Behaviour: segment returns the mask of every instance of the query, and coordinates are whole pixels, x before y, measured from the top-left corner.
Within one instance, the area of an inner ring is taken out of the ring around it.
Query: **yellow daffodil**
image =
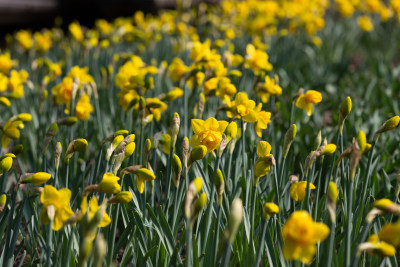
[[[82,215],[86,214],[88,211],[90,220],[92,219],[98,210],[99,208],[98,202],[96,198],[97,197],[92,197],[89,202],[89,207],[87,203],[87,198],[86,196],[82,199],[81,206]],[[111,222],[111,220],[107,212],[104,212],[102,219],[98,225],[96,226],[99,227],[104,227],[108,226]]]
[[[268,142],[264,141],[260,141],[257,146],[257,154],[259,158],[257,160],[255,164],[254,171],[255,180],[254,184],[256,187],[261,177],[266,175],[271,169],[271,166],[275,164],[275,160],[272,154],[271,153],[271,146]]]
[[[282,94],[282,89],[277,83],[276,85],[276,80],[275,78],[271,78],[268,76],[265,77],[265,82],[258,88],[257,93],[260,97],[260,98],[263,103],[267,103],[269,100],[270,96],[277,96]]]
[[[42,33],[40,32],[36,32],[34,35],[36,50],[43,53],[47,52],[50,48],[52,44],[52,35],[51,31],[47,30]]]
[[[79,42],[80,42],[84,39],[84,35],[81,27],[79,23],[78,22],[74,22],[69,25],[69,31],[73,37],[73,38]]]
[[[364,132],[360,130],[357,136],[357,141],[360,148],[361,153],[364,154],[368,152],[371,148],[371,144],[367,143],[367,141],[366,136]]]
[[[75,110],[75,115],[81,120],[85,121],[89,119],[90,114],[93,110],[93,106],[90,104],[90,100],[88,95],[85,92],[80,98],[76,105]]]
[[[9,53],[3,53],[5,54],[0,54],[0,72],[4,74],[7,74],[9,70],[13,67],[13,61],[12,61]]]
[[[368,16],[362,16],[357,19],[358,26],[362,29],[360,30],[362,30],[366,32],[371,32],[373,30],[374,26],[370,17]]]
[[[261,110],[262,108],[262,103],[260,103],[255,109],[256,114],[257,112],[257,121],[254,125],[256,133],[259,137],[262,137],[262,133],[261,130],[263,129],[267,129],[267,125],[271,122],[271,114],[272,113]]]
[[[290,188],[290,197],[296,201],[303,201],[306,195],[307,183],[307,181],[299,181],[301,182],[296,182],[291,185]],[[312,190],[316,188],[312,183],[309,183],[309,187],[311,191]]]
[[[153,115],[156,121],[160,121],[162,112],[164,112],[167,108],[168,106],[158,98],[146,98],[146,105],[150,107],[149,108],[150,111]],[[146,114],[148,115],[149,113],[147,109],[146,110]]]
[[[138,190],[140,194],[142,194],[144,190],[144,181],[151,181],[155,179],[156,177],[152,171],[148,169],[145,168],[141,168],[135,172],[137,176],[136,179],[136,185]]]
[[[19,72],[15,70],[12,70],[8,82],[8,88],[11,92],[10,97],[17,98],[22,98],[24,95],[24,85],[30,75],[24,70],[19,71]]]
[[[171,62],[169,67],[168,69],[170,77],[172,81],[177,81],[181,79],[189,70],[189,69],[180,58],[174,58]]]
[[[192,119],[191,123],[194,134],[190,141],[190,147],[196,147],[200,145],[203,145],[207,147],[207,152],[211,152],[218,148],[222,140],[222,135],[229,123],[225,121],[218,121],[214,118],[208,118],[206,121],[198,119]]]
[[[363,251],[367,251],[370,254],[376,254],[382,256],[394,256],[396,253],[396,248],[391,245],[383,241],[379,242],[378,237],[377,235],[373,234],[368,238],[367,242],[359,244],[357,253],[359,254]]]
[[[303,109],[305,110],[308,116],[311,116],[313,111],[313,104],[317,104],[322,101],[322,94],[314,90],[309,90],[304,94],[302,94],[297,98],[296,105],[298,108]]]
[[[249,43],[246,47],[246,53],[247,53],[244,66],[253,70],[256,75],[260,74],[262,70],[263,71],[271,71],[273,67],[272,66],[268,61],[269,57],[267,53],[258,49],[253,45]]]
[[[50,185],[46,185],[43,189],[40,198],[41,204],[42,202],[41,220],[43,224],[49,224],[49,219],[48,215],[47,210],[49,206],[53,206],[55,210],[55,213],[53,222],[52,227],[54,231],[58,231],[62,228],[64,221],[65,221],[74,214],[72,210],[69,206],[69,202],[71,198],[71,192],[69,189],[65,188],[58,190]]]
[[[283,247],[283,255],[288,260],[299,260],[304,263],[307,264],[311,263],[316,251],[316,245],[317,243],[326,239],[329,234],[329,228],[325,224],[314,222],[311,216],[305,211],[294,211],[286,222],[282,230],[282,236],[284,244]]]
[[[30,32],[26,30],[21,30],[16,33],[15,38],[21,47],[25,50],[29,50],[33,45],[32,36],[31,32]]]
[[[398,220],[394,223],[391,223],[385,224],[382,228],[378,233],[379,239],[398,248],[400,247],[400,220]]]
[[[235,100],[230,103],[228,103],[229,109],[227,112],[227,117],[231,118],[235,117],[240,118],[247,122],[253,123],[257,121],[257,114],[255,110],[255,103],[253,100],[249,100],[248,97],[247,93],[243,92],[240,92],[235,95]]]

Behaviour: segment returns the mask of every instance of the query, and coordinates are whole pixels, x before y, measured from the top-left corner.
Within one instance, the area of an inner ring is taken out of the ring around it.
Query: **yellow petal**
[[[330,231],[329,227],[322,223],[314,223],[314,234],[313,241],[316,243],[325,240],[328,236]]]
[[[194,133],[197,134],[203,130],[204,128],[204,123],[206,123],[202,120],[198,119],[192,119],[191,122],[192,128]]]
[[[207,119],[204,124],[204,129],[202,130],[211,130],[215,131],[218,130],[219,126],[219,124],[217,120],[215,118],[211,117]]]
[[[138,177],[137,177],[136,181],[136,185],[138,190],[140,194],[142,194],[144,190],[144,182],[142,178]]]
[[[253,110],[251,110],[247,115],[243,117],[244,121],[248,122],[253,123],[257,121],[257,113]]]
[[[193,135],[190,141],[190,146],[194,148],[195,147],[199,146],[200,144],[200,140],[198,135],[196,134],[194,135]]]
[[[46,185],[43,190],[40,197],[40,200],[44,207],[45,206],[52,205],[59,200],[58,195],[59,197],[58,192],[56,188],[50,185]]]
[[[223,133],[227,127],[229,123],[226,121],[218,121],[219,125],[218,130],[219,132]]]

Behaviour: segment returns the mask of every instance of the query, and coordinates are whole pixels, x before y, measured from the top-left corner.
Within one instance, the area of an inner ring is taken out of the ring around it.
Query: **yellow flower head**
[[[160,121],[162,112],[166,110],[168,106],[158,98],[146,98],[146,105],[148,105],[151,112],[153,114],[156,121]],[[146,115],[149,115],[149,113],[147,109],[146,110]]]
[[[136,171],[137,178],[136,179],[136,185],[138,190],[140,194],[142,194],[144,190],[144,181],[151,181],[155,179],[156,177],[152,171],[148,169],[144,168],[142,168]]]
[[[362,30],[366,32],[371,32],[373,30],[374,26],[370,17],[365,15],[360,17],[357,20],[358,25],[361,29]]]
[[[78,22],[74,22],[69,25],[69,31],[73,37],[75,39],[79,42],[83,41],[84,37],[84,35],[81,27],[79,23]]]
[[[271,78],[268,76],[266,76],[265,79],[265,83],[263,83],[261,87],[259,87],[257,92],[260,97],[262,102],[266,104],[269,100],[270,96],[277,96],[282,94],[282,89],[277,83],[276,85],[276,80],[275,78]]]
[[[305,110],[308,116],[312,116],[311,115],[313,111],[313,104],[317,104],[322,101],[322,94],[317,91],[313,90],[309,90],[304,94],[302,94],[297,98],[296,105],[298,108],[303,109]]]
[[[173,101],[183,96],[184,92],[183,90],[177,87],[175,87],[165,95],[166,96],[161,99],[164,101]]]
[[[103,178],[99,185],[101,192],[108,194],[115,194],[121,191],[121,187],[118,183],[118,182],[120,178],[116,176],[109,172],[108,172],[103,175]]]
[[[26,30],[21,30],[16,33],[15,38],[19,44],[23,49],[28,50],[33,46],[32,36],[31,32],[30,32]]]
[[[17,98],[22,98],[24,95],[24,86],[23,86],[27,80],[29,76],[29,74],[24,70],[19,71],[19,72],[15,70],[12,70],[8,82],[8,88],[11,92],[10,97]]]
[[[0,174],[2,174],[10,170],[12,166],[13,162],[13,158],[15,158],[15,155],[12,153],[8,153],[4,155],[0,158]]]
[[[266,202],[263,207],[263,217],[264,219],[268,219],[271,216],[278,213],[279,211],[279,207],[274,203],[270,202]]]
[[[314,222],[311,216],[305,211],[294,211],[286,222],[282,230],[282,235],[284,243],[283,248],[283,255],[288,260],[299,260],[306,264],[310,263],[315,255],[317,243],[326,239],[329,234],[329,228],[325,224]]]
[[[253,70],[256,75],[260,74],[262,70],[263,71],[271,71],[273,67],[271,63],[268,61],[269,57],[267,53],[261,50],[255,48],[255,46],[249,43],[246,47],[246,53],[247,53],[244,66]]]
[[[247,93],[243,92],[238,92],[235,97],[235,100],[230,103],[228,103],[229,109],[227,112],[228,117],[230,118],[234,117],[241,118],[246,122],[248,122],[253,123],[257,121],[257,113],[255,110],[255,103],[253,100],[249,100],[248,97]]]
[[[47,52],[50,48],[52,44],[52,35],[51,31],[47,30],[42,33],[38,32],[35,33],[34,36],[36,48],[38,51],[43,53]]]
[[[271,155],[271,146],[268,142],[264,141],[260,141],[257,146],[257,153],[258,157],[262,158],[267,157],[270,155]]]
[[[184,63],[180,58],[174,58],[171,62],[169,67],[168,69],[170,77],[172,81],[177,81],[181,79],[190,69]]]
[[[85,93],[84,93],[79,100],[76,105],[75,112],[75,116],[84,121],[88,120],[91,112],[93,111],[93,107],[90,103],[90,101],[89,96]]]
[[[58,190],[54,187],[50,185],[46,185],[43,189],[40,198],[41,203],[43,204],[41,214],[41,220],[43,224],[48,224],[49,220],[47,212],[47,208],[50,206],[53,206],[55,210],[55,213],[53,222],[52,227],[54,231],[58,231],[62,228],[64,221],[65,221],[74,214],[72,210],[69,206],[69,202],[71,198],[71,192],[69,189],[65,188]]]
[[[218,121],[214,118],[210,117],[205,121],[198,119],[192,119],[191,123],[194,134],[190,141],[190,147],[196,147],[200,145],[203,145],[207,147],[207,152],[211,152],[218,148],[222,140],[222,135],[228,125],[228,121]]]
[[[3,53],[5,54],[0,54],[0,72],[6,74],[7,74],[9,70],[13,67],[13,61],[12,61],[9,53]]]
[[[81,210],[83,215],[87,213],[88,211],[89,215],[89,219],[91,220],[99,209],[98,201],[97,201],[96,197],[92,197],[89,202],[89,206],[88,208],[87,202],[87,198],[86,196],[82,199],[81,206]],[[102,218],[102,219],[97,227],[104,227],[110,224],[111,222],[111,220],[109,216],[105,211]]]
[[[121,191],[123,192],[119,192],[116,196],[116,200],[117,198],[118,203],[129,203],[132,199],[132,194],[128,191]]]
[[[60,83],[56,85],[52,88],[52,93],[55,98],[56,103],[60,105],[65,105],[69,107],[71,101],[71,97],[73,84],[73,79],[69,77],[64,77],[61,83]]]
[[[290,196],[296,201],[303,201],[306,195],[307,183],[306,181],[299,181],[301,182],[296,182],[291,185],[290,188]],[[309,183],[309,186],[310,190],[317,188],[311,183]]]
[[[398,248],[399,246],[400,248],[400,220],[396,221],[398,222],[393,223],[385,224],[382,228],[378,233],[379,239]]]
[[[261,130],[263,129],[267,129],[267,125],[271,122],[271,113],[266,111],[261,110],[262,108],[262,103],[260,103],[255,109],[256,114],[257,112],[257,121],[254,126],[255,128],[256,134],[260,137],[262,137],[262,133]]]

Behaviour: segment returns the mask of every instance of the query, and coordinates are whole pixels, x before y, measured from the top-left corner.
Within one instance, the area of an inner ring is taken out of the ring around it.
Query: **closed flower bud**
[[[186,194],[185,207],[185,216],[190,219],[192,216],[192,209],[191,207],[193,200],[197,194],[201,191],[203,182],[201,178],[199,177],[197,177],[190,183]]]
[[[57,142],[55,149],[54,156],[55,164],[55,168],[58,169],[59,167],[60,158],[62,153],[62,146],[60,142]]]
[[[352,102],[350,97],[348,96],[343,102],[340,107],[339,114],[339,128],[340,134],[342,134],[344,122],[347,117],[350,113],[352,108]]]
[[[175,187],[179,187],[180,178],[181,174],[182,166],[180,158],[175,154],[174,154],[172,158],[172,163],[173,177],[173,182],[175,186]]]
[[[121,187],[118,183],[118,182],[120,178],[116,176],[115,177],[112,173],[108,172],[103,175],[103,178],[101,182],[99,183],[100,191],[107,194],[115,194],[121,191]]]
[[[163,101],[173,101],[177,99],[178,98],[183,96],[184,92],[183,90],[177,87],[174,87],[173,89],[166,94],[165,95],[165,96],[160,99]]]
[[[400,121],[400,117],[398,116],[394,116],[385,122],[378,130],[375,134],[374,139],[375,141],[379,136],[380,134],[385,132],[390,131],[394,129],[398,126]]]
[[[336,150],[336,145],[334,144],[328,144],[321,147],[321,156],[324,156],[333,154]]]
[[[366,136],[364,132],[360,130],[358,133],[357,137],[357,141],[360,148],[361,153],[364,154],[368,152],[371,148],[371,144],[367,143],[367,141]]]
[[[15,155],[12,153],[8,153],[4,155],[0,158],[0,174],[2,174],[10,170],[12,166],[13,162],[13,158],[15,158]]]
[[[185,136],[182,143],[182,155],[183,163],[186,168],[188,167],[189,157],[190,157],[189,148],[189,139]]]
[[[132,194],[128,191],[124,191],[117,193],[114,197],[110,198],[110,199],[108,203],[111,204],[119,203],[124,204],[129,203],[132,199]]]
[[[110,145],[106,152],[106,160],[110,160],[110,158],[112,154],[115,149],[124,138],[124,136],[122,135],[117,135],[113,140]]]
[[[270,202],[266,202],[263,207],[263,219],[265,220],[269,219],[269,217],[273,215],[278,213],[279,211],[279,207],[274,203]]]
[[[243,218],[243,206],[242,201],[240,198],[236,198],[233,202],[230,208],[230,213],[228,219],[228,224],[225,230],[224,235],[225,239],[228,243],[233,244],[234,241],[239,227],[242,222]]]
[[[1,213],[4,209],[6,204],[7,198],[8,197],[4,194],[3,193],[0,197],[0,211]]]
[[[143,151],[143,156],[144,162],[148,162],[150,156],[150,152],[152,147],[151,141],[150,139],[146,139],[144,144]]]
[[[225,185],[223,174],[221,170],[219,169],[218,168],[214,175],[214,185],[215,185],[218,198],[218,205],[221,205],[222,203],[223,196]]]
[[[199,196],[195,201],[193,205],[193,215],[195,218],[198,214],[203,208],[206,204],[207,200],[207,196],[204,192],[199,195]],[[193,220],[193,217],[192,218]]]
[[[338,189],[336,185],[333,181],[330,181],[328,186],[327,197],[327,207],[330,217],[331,221],[334,222],[336,221],[336,205],[338,197]]]
[[[297,129],[296,124],[292,124],[291,126],[286,133],[284,139],[282,154],[283,157],[285,158],[287,155],[290,149],[290,147],[296,135],[296,133]]]
[[[376,208],[384,212],[399,215],[400,213],[400,205],[396,204],[390,200],[385,198],[384,199],[380,199],[375,201],[373,204],[374,208]]]
[[[94,249],[93,262],[93,266],[96,267],[100,267],[103,265],[103,261],[105,257],[107,250],[106,242],[102,233],[100,233],[97,237]]]
[[[188,162],[189,167],[194,161],[200,160],[204,158],[207,153],[207,147],[203,145],[200,145],[196,147],[190,152],[189,164]]]
[[[227,141],[228,143],[237,136],[238,129],[236,121],[231,121],[233,122],[229,123],[225,131],[226,137],[227,137]]]
[[[78,121],[78,118],[74,116],[70,116],[70,117],[62,119],[56,122],[60,125],[72,126],[73,125]]]
[[[11,105],[11,103],[9,99],[3,96],[1,97],[0,98],[0,104],[6,107],[12,106]]]
[[[37,172],[26,178],[22,181],[23,184],[30,183],[28,184],[40,185],[45,183],[51,178],[51,174],[44,172]]]
[[[77,139],[74,141],[73,148],[75,152],[81,152],[85,151],[88,146],[88,143],[86,139],[80,138],[81,139]]]
[[[127,130],[121,129],[123,130],[119,130],[114,133],[114,135],[124,135],[124,136],[129,134],[129,131]]]
[[[176,143],[178,132],[179,134],[180,122],[180,118],[178,113],[174,113],[173,117],[171,121],[170,127],[171,135],[171,139],[172,145],[174,148]]]
[[[313,148],[313,149],[317,150],[320,147],[322,140],[321,130],[320,129],[314,141]]]
[[[32,115],[28,113],[22,113],[17,115],[17,119],[21,120],[23,122],[28,122],[32,120]]]

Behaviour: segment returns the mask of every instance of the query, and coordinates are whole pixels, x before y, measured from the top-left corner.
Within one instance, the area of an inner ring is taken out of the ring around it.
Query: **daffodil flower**
[[[196,147],[200,145],[203,145],[207,147],[207,152],[211,152],[218,148],[222,140],[222,135],[228,125],[228,121],[218,121],[214,118],[208,118],[206,121],[198,119],[192,119],[191,123],[194,134],[190,141],[190,147]]]
[[[97,197],[92,197],[89,202],[89,206],[88,208],[87,197],[85,197],[82,199],[81,206],[82,215],[86,214],[88,211],[90,220],[92,219],[98,210],[99,208],[98,202],[96,198]],[[102,218],[102,219],[97,227],[104,227],[108,226],[111,222],[111,220],[109,216],[105,211]]]
[[[71,198],[71,192],[68,188],[63,188],[59,190],[50,185],[46,185],[43,189],[40,198],[41,203],[43,204],[41,214],[41,220],[43,224],[49,224],[49,219],[47,213],[47,209],[49,206],[53,206],[55,210],[54,220],[53,221],[52,228],[55,232],[62,228],[64,221],[65,221],[74,214],[72,210],[69,206],[69,202]]]
[[[299,260],[304,263],[307,264],[311,263],[316,251],[316,245],[317,243],[326,239],[329,234],[330,230],[324,223],[315,223],[307,211],[294,211],[286,222],[282,230],[282,235],[284,244],[283,247],[283,255],[288,260]]]
[[[227,112],[227,117],[231,118],[235,117],[240,118],[247,122],[253,123],[257,121],[257,114],[255,110],[255,103],[253,100],[249,100],[248,97],[247,93],[243,92],[240,92],[235,95],[235,100],[230,103],[228,103],[229,109]]]
[[[305,110],[308,116],[311,116],[313,111],[313,104],[317,104],[322,101],[322,94],[317,91],[313,90],[309,90],[304,94],[302,94],[297,98],[296,105],[298,108],[303,109]]]
[[[291,185],[290,190],[290,196],[296,201],[303,201],[305,197],[306,193],[307,183],[307,181],[299,181],[301,182],[296,182]],[[312,183],[309,183],[309,187],[311,191],[312,190],[316,188]]]

